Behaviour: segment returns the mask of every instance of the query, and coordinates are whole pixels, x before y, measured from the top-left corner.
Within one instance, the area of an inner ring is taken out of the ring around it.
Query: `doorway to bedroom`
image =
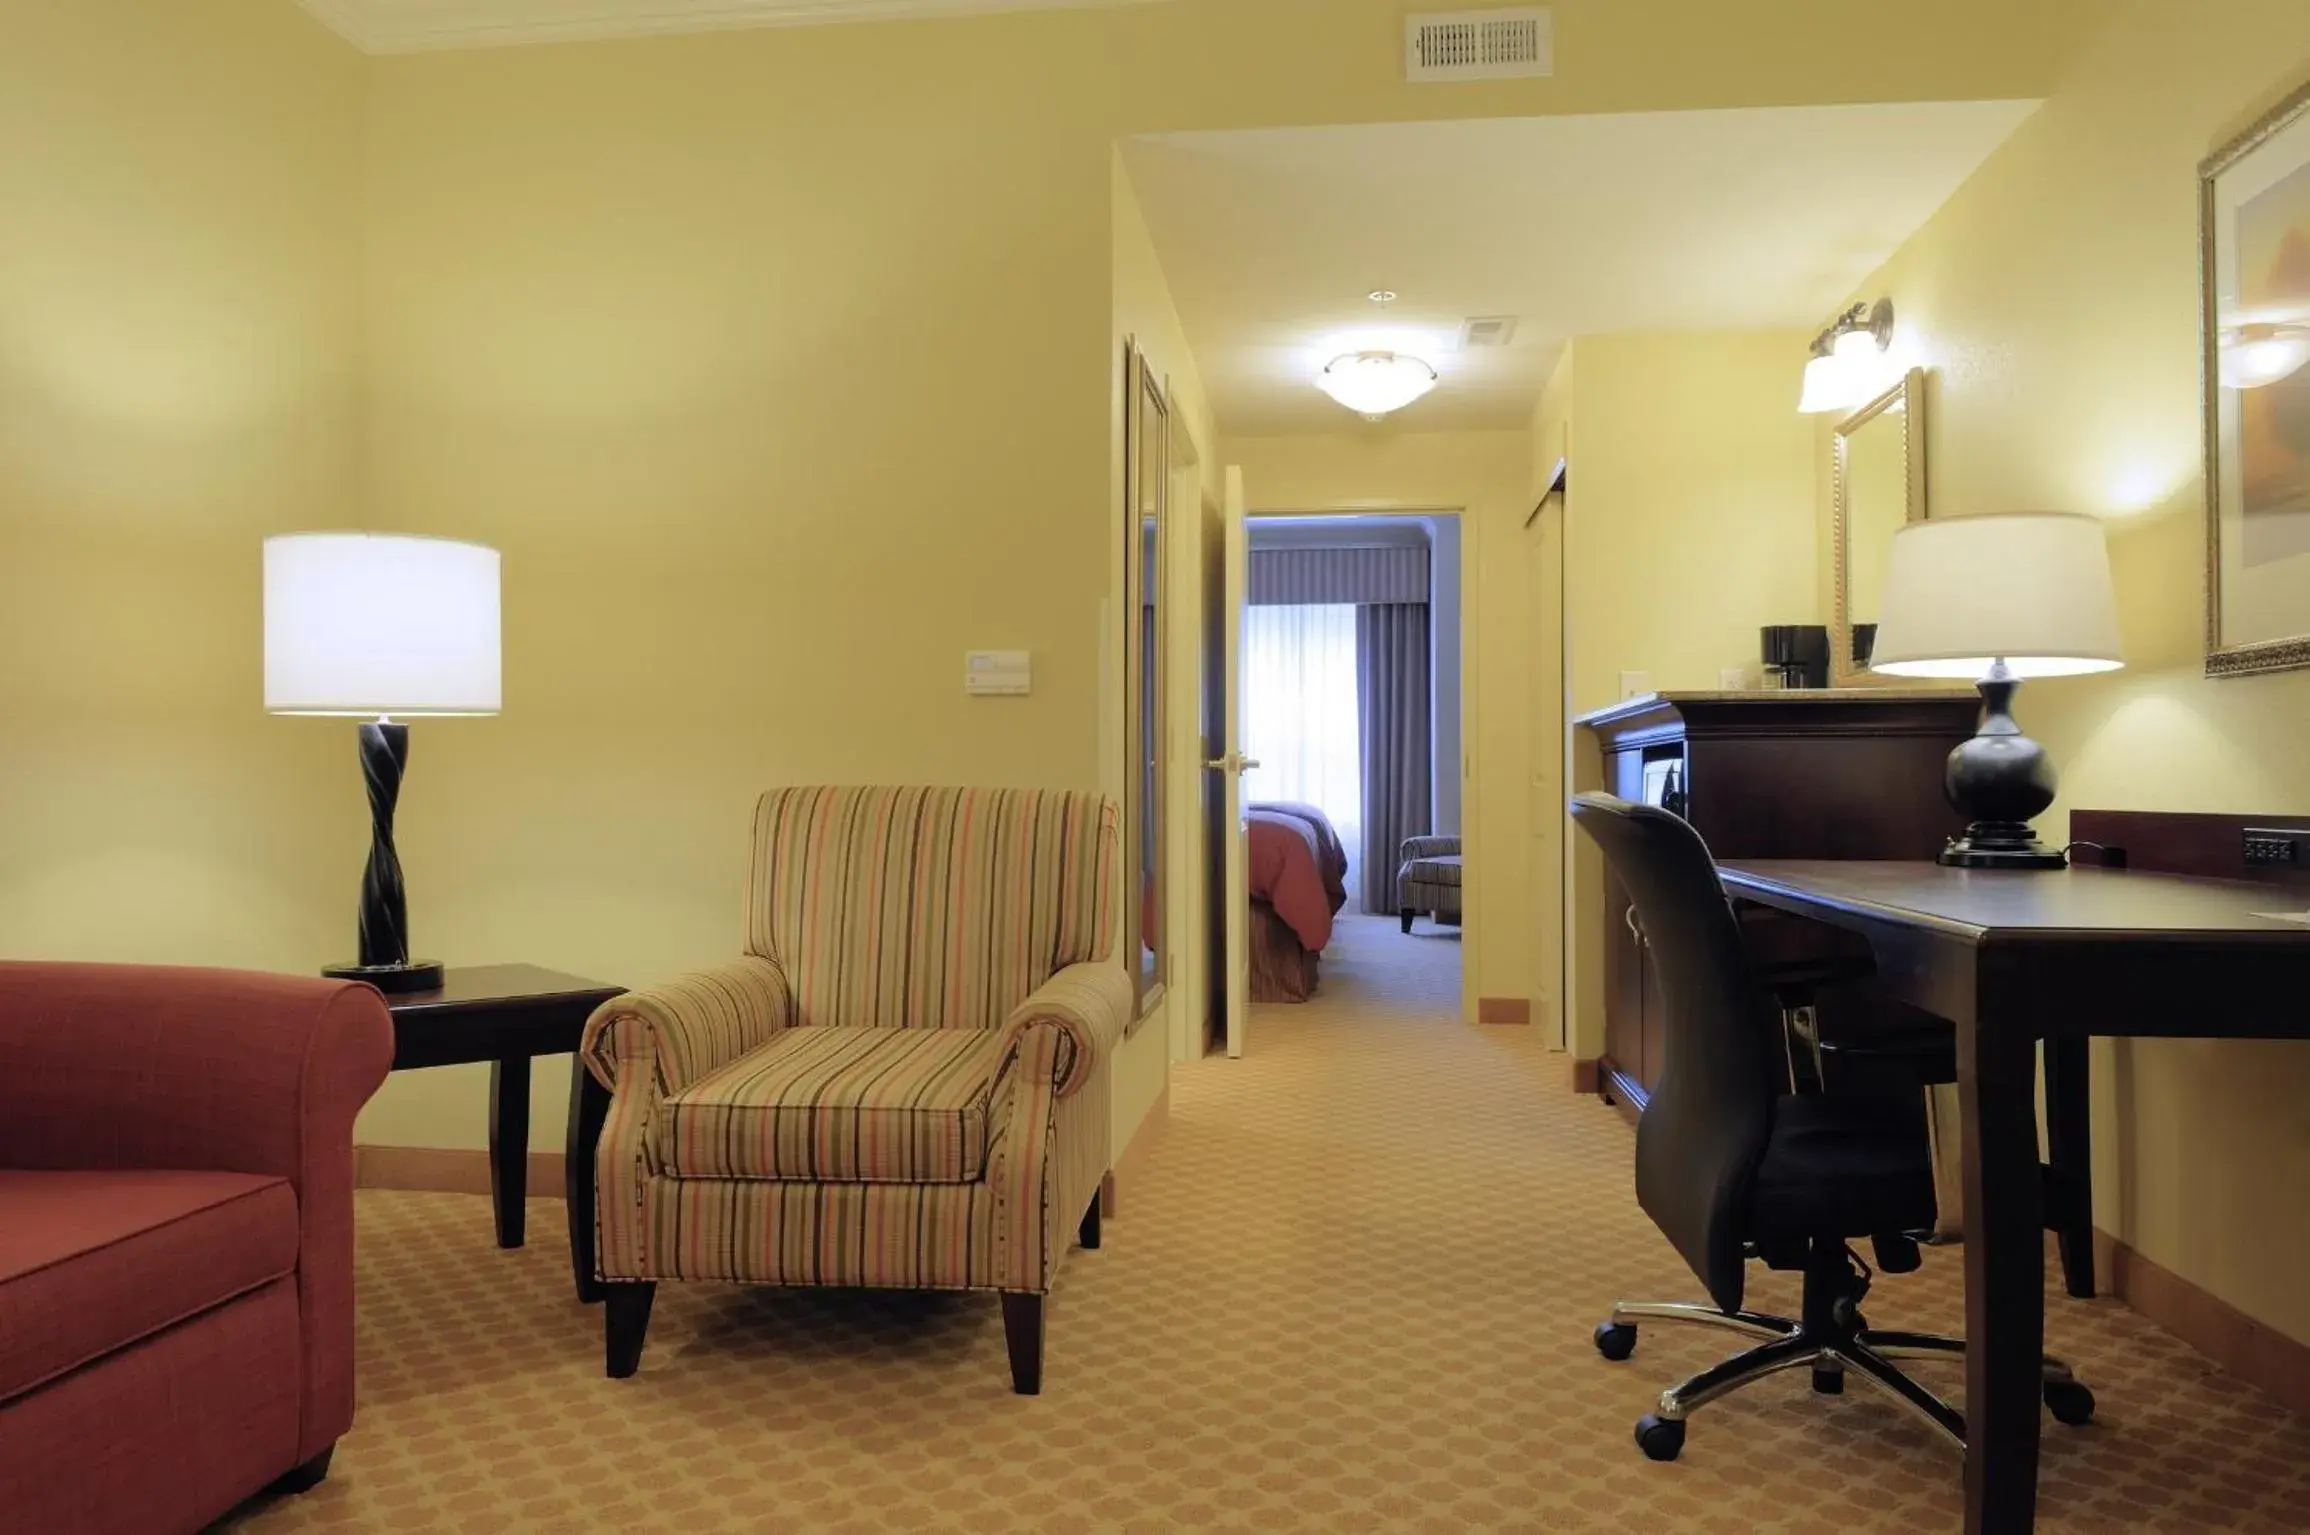
[[[1459,514],[1270,514],[1247,518],[1248,576],[1241,639],[1242,751],[1252,762],[1242,780],[1250,872],[1250,993],[1254,1004],[1293,1004],[1411,983],[1423,990],[1458,992],[1461,967],[1461,547]]]

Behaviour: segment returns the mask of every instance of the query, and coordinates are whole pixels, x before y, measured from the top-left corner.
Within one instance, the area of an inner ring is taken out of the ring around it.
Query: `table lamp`
[[[372,842],[360,894],[358,962],[327,967],[327,976],[364,980],[389,993],[430,990],[442,984],[441,964],[410,959],[403,875],[393,839],[393,816],[408,756],[408,726],[395,717],[496,714],[501,702],[499,554],[488,547],[440,538],[316,531],[268,538],[264,543],[265,707],[271,713],[360,717],[359,752],[372,816]]]
[[[2105,535],[2099,519],[2073,513],[2013,513],[1944,518],[1907,524],[1895,533],[1871,662],[1872,670],[1897,676],[1976,679],[1984,707],[1977,733],[1949,755],[1945,776],[1947,798],[1972,824],[1939,855],[1941,864],[1975,868],[2061,868],[2064,854],[2037,841],[2030,824],[2055,798],[2057,775],[2045,750],[2019,730],[2011,706],[2023,678],[2075,675],[2114,669],[2123,665]]]

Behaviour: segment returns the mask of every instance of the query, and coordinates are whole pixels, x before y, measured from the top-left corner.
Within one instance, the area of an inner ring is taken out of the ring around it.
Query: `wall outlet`
[[[2310,867],[2310,830],[2255,828],[2244,829],[2242,840],[2243,861],[2251,868],[2286,867]]]
[[[1719,668],[1719,690],[1728,691],[1746,691],[1750,688],[1748,667],[1742,666]]]
[[[1619,673],[1619,696],[1623,701],[1653,692],[1649,670],[1624,670]]]

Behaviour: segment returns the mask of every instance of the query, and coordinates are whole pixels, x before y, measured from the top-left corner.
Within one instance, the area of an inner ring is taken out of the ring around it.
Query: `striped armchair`
[[[1110,1143],[1110,1061],[1131,1010],[1130,982],[1113,954],[1112,872],[1117,816],[1110,800],[1071,791],[800,787],[765,793],[755,811],[743,957],[606,1003],[587,1024],[584,1063],[613,1095],[597,1152],[597,1269],[605,1285],[608,1374],[629,1377],[639,1365],[656,1281],[1000,1291],[1015,1390],[1040,1390],[1044,1298],[1070,1234],[1094,1249]]]

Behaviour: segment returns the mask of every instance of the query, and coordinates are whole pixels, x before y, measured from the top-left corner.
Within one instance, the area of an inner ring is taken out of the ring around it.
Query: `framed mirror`
[[[1123,832],[1128,909],[1135,937],[1131,967],[1139,1019],[1158,1008],[1167,976],[1164,775],[1164,555],[1171,462],[1170,421],[1166,389],[1140,350],[1130,345],[1126,350],[1125,488],[1125,587],[1130,621],[1126,638],[1126,777]]]
[[[1898,384],[1858,409],[1833,429],[1834,609],[1832,635],[1835,684],[1843,686],[1873,681],[1867,661],[1895,533],[1904,524],[1927,516],[1924,435],[1924,374],[1911,368]]]

